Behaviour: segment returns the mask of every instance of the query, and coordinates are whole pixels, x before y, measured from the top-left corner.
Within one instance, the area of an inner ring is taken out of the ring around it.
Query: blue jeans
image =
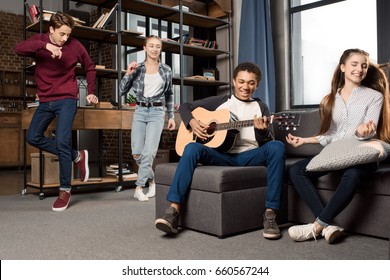
[[[326,205],[322,200],[317,189],[314,185],[316,179],[331,172],[332,171],[318,172],[310,172],[306,171],[306,167],[312,158],[308,158],[294,164],[289,171],[290,178],[296,190],[305,203],[308,205],[314,215],[317,219],[317,222],[323,226],[326,226],[330,224],[336,216],[344,210],[352,200],[362,179],[365,178],[375,170],[378,164],[373,163],[349,167],[341,171],[342,173],[342,177],[336,190],[329,202]]]
[[[133,155],[140,155],[140,157],[135,159],[138,166],[138,175],[136,185],[144,187],[148,180],[154,180],[154,173],[152,167],[153,161],[156,155],[164,125],[165,113],[163,106],[153,107],[144,107],[137,105],[136,108],[133,119],[131,134],[131,146]]]
[[[70,190],[71,186],[72,168],[72,161],[77,158],[78,152],[72,149],[72,127],[77,109],[77,100],[71,99],[64,99],[56,101],[40,103],[35,112],[30,124],[27,136],[28,143],[33,146],[58,156],[60,172],[60,190]],[[56,122],[55,138],[47,137],[44,134],[55,117],[57,124]]]
[[[188,192],[193,176],[195,169],[199,163],[203,165],[222,166],[265,166],[268,168],[267,181],[267,192],[265,206],[266,208],[279,209],[281,205],[281,198],[285,160],[285,148],[282,142],[278,141],[270,141],[260,147],[251,150],[236,154],[228,153],[221,153],[200,143],[188,143],[185,148],[176,170],[171,186],[167,195],[167,200],[176,203],[182,203]]]

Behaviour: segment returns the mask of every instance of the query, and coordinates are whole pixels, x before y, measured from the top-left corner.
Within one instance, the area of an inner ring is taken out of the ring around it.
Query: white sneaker
[[[155,192],[156,186],[154,179],[153,181],[149,181],[149,185],[148,192],[146,194],[147,197],[150,198],[154,197],[155,196]]]
[[[134,198],[138,199],[140,201],[144,202],[149,200],[149,198],[143,193],[142,189],[136,189],[134,193]]]
[[[289,228],[288,232],[291,238],[295,241],[300,241],[298,242],[304,241],[311,240],[309,239],[314,239],[316,240],[317,235],[315,232],[315,228],[314,224],[310,223],[309,224],[303,225],[293,226]]]
[[[342,231],[344,231],[344,229],[340,227],[336,226],[328,225],[327,227],[323,228],[321,235],[324,236],[326,240],[329,244],[333,244],[338,239],[342,236]]]

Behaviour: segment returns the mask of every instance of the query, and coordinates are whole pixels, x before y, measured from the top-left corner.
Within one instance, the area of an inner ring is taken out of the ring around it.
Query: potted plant
[[[127,96],[126,101],[126,103],[130,106],[136,106],[136,98],[133,94],[129,93]]]

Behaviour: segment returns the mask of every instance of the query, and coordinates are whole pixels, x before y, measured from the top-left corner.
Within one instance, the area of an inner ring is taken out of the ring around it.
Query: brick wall
[[[23,39],[23,16],[17,15],[10,13],[0,11],[0,38],[1,36],[0,45],[0,68],[3,70],[23,70],[23,59],[15,55],[14,50],[16,44]]]

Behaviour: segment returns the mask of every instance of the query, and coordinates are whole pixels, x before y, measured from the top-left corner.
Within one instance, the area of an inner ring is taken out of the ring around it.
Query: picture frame
[[[218,80],[219,78],[219,73],[217,68],[203,68],[203,76],[208,80]]]

